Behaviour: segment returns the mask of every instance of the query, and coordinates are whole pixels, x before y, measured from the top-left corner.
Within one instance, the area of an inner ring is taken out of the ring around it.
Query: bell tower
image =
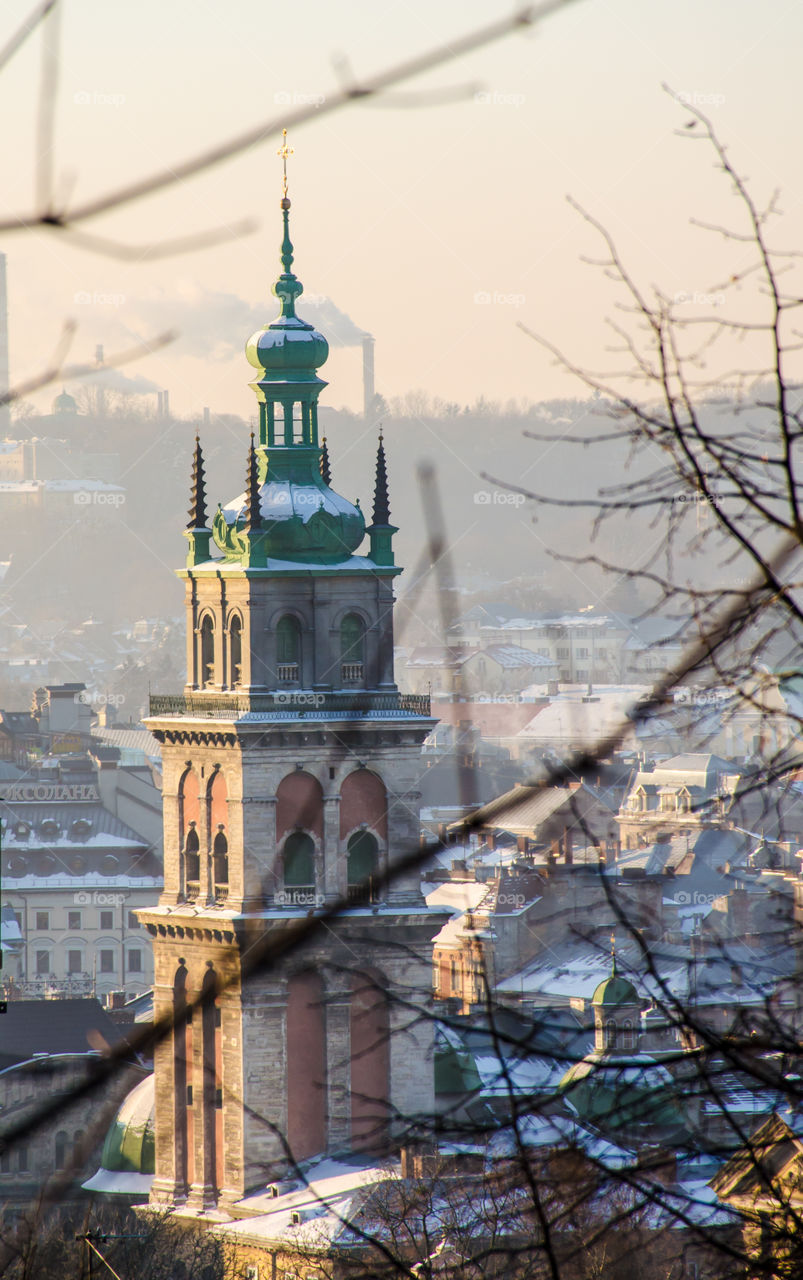
[[[140,914],[154,941],[156,1015],[175,1014],[174,1033],[156,1050],[155,1202],[201,1212],[226,1209],[252,1187],[263,1185],[291,1165],[323,1152],[388,1151],[417,1119],[433,1111],[432,1022],[416,1013],[431,989],[431,941],[444,919],[425,908],[416,874],[389,876],[395,861],[418,845],[420,747],[433,725],[428,700],[399,694],[393,675],[393,542],[384,441],[378,441],[372,523],[367,530],[361,508],[334,492],[328,449],[319,442],[317,407],[328,343],[295,309],[303,288],[293,270],[284,139],[281,272],[273,288],[281,312],[245,346],[259,407],[259,430],[245,447],[245,491],[208,516],[202,443],[195,443],[184,580],[187,627],[187,681],[182,694],[152,696],[148,726],[162,745],[166,884],[158,907]],[[271,967],[243,977],[243,962],[255,942],[272,933],[280,938],[297,919],[338,902],[346,906],[315,938]],[[203,993],[203,1007],[188,1018],[186,1006]]]

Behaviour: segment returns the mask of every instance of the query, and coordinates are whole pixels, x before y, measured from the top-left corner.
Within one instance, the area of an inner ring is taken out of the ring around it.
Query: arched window
[[[277,678],[280,683],[295,683],[299,682],[300,668],[301,636],[299,623],[295,618],[289,615],[285,615],[279,621],[276,628],[277,662]]]
[[[58,1170],[64,1169],[66,1165],[69,1146],[69,1141],[68,1134],[64,1131],[60,1131],[56,1134],[55,1141],[55,1168]]]
[[[375,836],[369,830],[361,830],[352,834],[347,843],[347,884],[348,898],[350,902],[372,902],[376,900],[375,880],[378,862],[378,843]]]
[[[613,1019],[609,1019],[606,1023],[605,1028],[605,1049],[615,1049],[617,1040],[617,1028],[616,1023]]]
[[[242,683],[242,624],[239,616],[235,615],[231,621],[229,632],[229,661],[230,681],[231,685],[238,685]]]
[[[634,1049],[634,1041],[632,1024],[629,1020],[625,1020],[622,1024],[621,1030],[622,1032],[622,1047],[627,1051]]]
[[[215,892],[217,896],[221,896],[223,892],[227,890],[229,881],[228,856],[228,844],[223,825],[220,824],[213,843],[213,863]]]
[[[200,633],[200,659],[199,682],[202,689],[214,683],[215,676],[214,651],[214,631],[212,617],[206,614],[201,624]]]
[[[187,886],[197,885],[200,879],[200,843],[195,821],[190,821],[185,847],[185,862]]]
[[[73,1160],[77,1168],[82,1167],[82,1146],[84,1139],[84,1131],[80,1129],[75,1131],[73,1139]]]
[[[362,683],[364,676],[364,640],[365,630],[363,620],[357,614],[348,614],[342,619],[340,631],[341,659],[341,678],[344,685]]]
[[[290,904],[313,905],[315,884],[314,853],[315,849],[312,837],[307,832],[297,831],[291,833],[287,838],[284,845],[284,883],[287,900]]]

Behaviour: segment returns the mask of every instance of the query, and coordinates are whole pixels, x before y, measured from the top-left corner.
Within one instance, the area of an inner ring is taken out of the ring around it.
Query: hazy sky
[[[537,27],[438,70],[400,92],[470,84],[461,101],[427,107],[356,105],[293,130],[291,180],[296,268],[309,294],[324,295],[376,339],[377,388],[390,397],[414,388],[462,403],[480,397],[537,399],[580,391],[515,325],[519,320],[546,335],[578,362],[598,368],[617,364],[605,323],[618,294],[584,258],[599,255],[596,235],[565,202],[570,194],[610,229],[641,282],[695,298],[714,290],[723,271],[739,271],[744,254],[689,226],[689,216],[745,227],[709,150],[681,135],[690,114],[661,90],[662,80],[704,106],[761,201],[779,187],[784,215],[776,239],[787,247],[799,240],[802,184],[797,136],[803,95],[798,63],[803,41],[803,5],[775,0],[759,7],[749,0],[578,0]],[[81,198],[161,168],[281,112],[281,102],[328,98],[336,82],[332,57],[345,53],[360,77],[509,12],[509,5],[463,0],[306,0],[305,4],[210,0],[64,0],[55,163],[59,185]],[[136,373],[170,389],[173,410],[186,415],[206,406],[249,416],[254,406],[243,349],[254,313],[267,322],[276,312],[270,288],[278,269],[280,169],[276,137],[197,179],[89,224],[88,230],[134,244],[257,217],[261,227],[247,239],[152,264],[102,259],[38,231],[8,234],[12,379],[32,374],[50,357],[66,316],[79,321],[74,357],[89,358],[100,341],[111,351],[141,335],[177,324],[185,335],[174,348],[138,363]],[[4,155],[3,213],[30,211],[33,202],[37,88],[42,39],[37,33],[0,77]],[[360,405],[360,351],[335,349],[326,368],[329,405]],[[0,44],[15,30],[30,6],[13,1],[0,12]]]

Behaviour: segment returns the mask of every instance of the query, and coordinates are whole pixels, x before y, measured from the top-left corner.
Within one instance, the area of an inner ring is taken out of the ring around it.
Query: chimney
[[[374,338],[366,333],[362,338],[363,364],[364,416],[367,421],[371,421],[373,417],[375,390],[374,367]]]
[[[170,415],[169,402],[169,390],[164,390],[162,394],[163,398],[163,416],[168,419]]]
[[[163,406],[163,395],[162,391],[157,391],[157,418],[162,419],[164,415]]]
[[[0,253],[0,395],[6,394],[9,389],[9,357],[8,324],[7,287],[6,278],[6,257],[5,253]],[[10,407],[7,403],[0,407],[0,437],[7,437],[10,430]]]

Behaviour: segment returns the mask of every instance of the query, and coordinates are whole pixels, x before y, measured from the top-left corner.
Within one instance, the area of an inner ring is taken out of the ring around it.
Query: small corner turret
[[[370,555],[375,564],[382,566],[393,566],[395,562],[392,546],[392,536],[398,529],[390,523],[390,514],[386,458],[383,433],[380,428],[376,464],[373,521],[368,530],[370,538]]]
[[[191,485],[191,494],[188,523],[184,532],[189,544],[186,560],[187,567],[193,567],[210,559],[210,541],[213,533],[207,525],[205,480],[203,458],[199,435],[196,439],[193,461]]]

